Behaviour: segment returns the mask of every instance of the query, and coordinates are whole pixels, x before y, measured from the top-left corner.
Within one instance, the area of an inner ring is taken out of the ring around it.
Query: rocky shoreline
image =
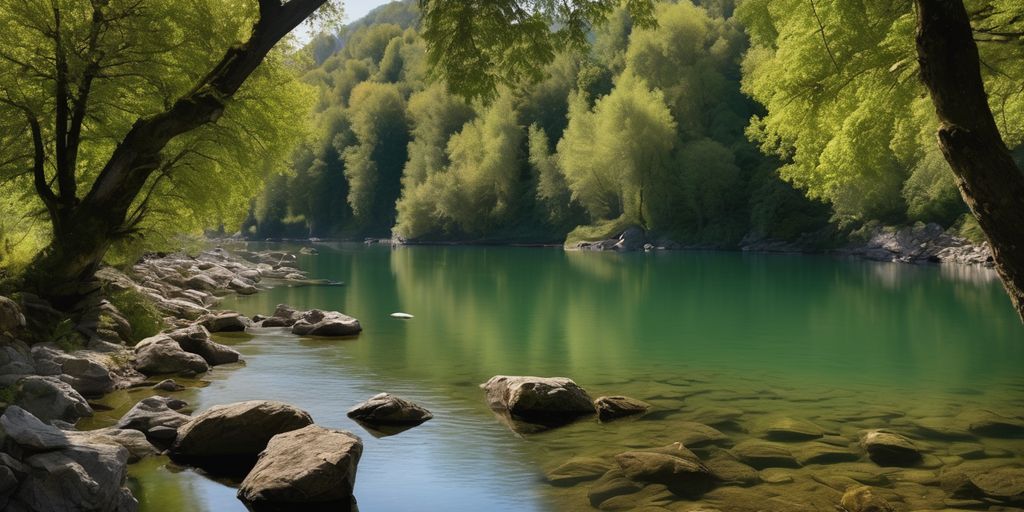
[[[341,285],[333,282],[309,279],[304,271],[294,267],[295,254],[274,251],[229,253],[219,248],[192,257],[180,254],[149,256],[124,273],[108,266],[96,273],[105,293],[131,292],[152,302],[168,329],[134,343],[133,325],[110,301],[93,296],[77,306],[73,318],[67,318],[36,297],[22,292],[16,301],[0,296],[0,461],[0,510],[86,510],[127,512],[137,509],[138,503],[126,486],[127,465],[164,451],[181,460],[214,459],[224,461],[232,458],[215,450],[196,459],[196,449],[185,448],[194,436],[228,434],[230,438],[205,442],[218,449],[251,439],[238,453],[253,464],[274,435],[312,425],[311,420],[301,425],[281,421],[281,409],[308,419],[308,415],[285,404],[267,402],[235,404],[234,412],[243,419],[229,429],[204,427],[199,420],[210,422],[215,408],[193,417],[177,412],[188,404],[166,396],[152,396],[139,402],[111,428],[77,431],[75,423],[94,414],[94,400],[118,389],[148,387],[165,394],[185,389],[170,376],[192,378],[223,364],[244,364],[238,352],[211,339],[211,332],[239,332],[254,326],[283,327],[300,336],[340,337],[357,335],[362,328],[357,320],[337,312],[299,311],[281,305],[271,316],[250,319],[231,311],[219,311],[214,308],[226,294],[253,294],[266,285]],[[329,440],[340,435],[355,441],[342,443],[352,454],[331,463],[334,468],[350,467],[352,482],[361,444],[351,433],[321,429],[306,435]],[[257,511],[275,500],[253,483],[245,495]],[[47,321],[54,325],[52,341],[26,343]],[[317,467],[319,458],[309,454],[305,462]],[[342,501],[349,507],[350,492]]]

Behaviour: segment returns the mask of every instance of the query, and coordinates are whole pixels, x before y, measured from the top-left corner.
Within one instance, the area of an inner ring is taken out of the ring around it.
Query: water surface
[[[272,312],[276,304],[338,310],[359,318],[365,330],[356,340],[303,340],[280,330],[256,330],[249,336],[218,337],[241,352],[247,364],[219,367],[203,377],[210,385],[179,394],[197,410],[221,403],[252,399],[284,400],[310,412],[318,424],[357,432],[366,444],[355,492],[362,511],[544,511],[589,509],[585,486],[562,490],[544,483],[543,472],[576,455],[611,455],[628,448],[659,446],[673,441],[673,423],[740,411],[736,437],[760,416],[783,415],[808,419],[855,439],[855,429],[874,426],[896,428],[912,424],[912,416],[952,415],[972,407],[1019,414],[1024,396],[1024,334],[993,271],[959,266],[920,266],[841,260],[825,257],[703,252],[579,253],[551,249],[476,247],[390,247],[320,244],[320,255],[300,257],[299,265],[316,277],[344,281],[344,287],[278,287],[253,296],[228,299],[222,306],[251,315]],[[511,432],[486,408],[479,384],[497,373],[571,377],[593,395],[625,394],[651,402],[657,412],[652,419],[601,424],[586,420],[565,428],[523,438]],[[143,511],[173,510],[242,511],[233,488],[155,457],[131,469]],[[383,390],[408,398],[433,411],[435,419],[399,435],[377,439],[344,416],[349,407]],[[1024,459],[1020,440],[984,440],[985,448],[998,448],[1018,463]],[[111,396],[113,419],[144,392]],[[407,322],[389,317],[398,310],[416,315]]]

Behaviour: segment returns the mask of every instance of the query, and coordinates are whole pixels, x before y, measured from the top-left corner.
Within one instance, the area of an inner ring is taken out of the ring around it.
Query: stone
[[[872,430],[864,433],[861,438],[860,444],[867,452],[870,459],[880,466],[891,466],[908,467],[920,463],[922,459],[922,454],[910,440],[903,436],[890,432],[879,430]]]
[[[965,412],[957,416],[958,421],[967,424],[968,430],[972,433],[980,436],[1000,438],[1019,438],[1024,437],[1024,419],[1005,416],[1001,414],[986,410],[975,410]]]
[[[35,364],[30,350],[27,344],[18,340],[11,340],[5,343],[0,337],[0,376],[7,375],[26,375],[35,373]]]
[[[626,477],[624,473],[618,469],[612,469],[603,475],[595,482],[591,486],[588,491],[588,498],[592,506],[599,507],[604,501],[615,497],[639,492],[644,486]]]
[[[70,441],[64,432],[53,426],[44,423],[31,413],[16,405],[12,405],[8,407],[0,418],[0,439],[6,438],[23,448],[34,451],[46,451],[63,448],[70,445]]]
[[[762,430],[762,437],[769,440],[786,442],[797,441],[803,441],[821,438],[824,434],[824,430],[819,426],[809,421],[787,417],[780,417],[769,420],[764,426]]]
[[[157,335],[157,336],[143,340],[136,346],[134,368],[145,375],[193,373],[202,373],[209,370],[209,366],[205,359],[199,355],[185,351],[176,341],[166,335]]]
[[[93,415],[93,411],[86,399],[69,385],[55,377],[43,376],[29,376],[18,381],[15,386],[14,404],[18,405],[44,422],[55,420],[66,421],[73,424],[83,417],[89,417]]]
[[[534,423],[554,424],[565,423],[580,416],[591,415],[595,413],[594,405],[586,392],[570,379],[562,377],[494,376],[481,386],[486,392],[486,397],[490,408],[494,410],[507,411],[512,417]]]
[[[716,429],[702,423],[692,422],[679,422],[674,428],[675,436],[682,444],[691,449],[700,448],[708,446],[728,446],[732,444],[728,436]]]
[[[197,321],[210,332],[242,332],[253,324],[250,319],[235,312],[227,311],[214,314],[205,315]]]
[[[552,485],[562,487],[572,486],[587,481],[596,480],[613,468],[614,463],[602,458],[590,457],[578,457],[569,460],[550,471],[546,475],[546,480]]]
[[[645,413],[650,407],[650,405],[639,400],[623,396],[603,396],[594,400],[594,406],[597,412],[599,420],[604,421],[610,421],[616,419]]]
[[[28,457],[23,461],[31,471],[22,482],[10,505],[13,510],[62,511],[110,511],[125,512],[134,511],[137,503],[125,487],[128,453],[124,447],[105,444],[74,445],[58,450],[40,453]]]
[[[240,360],[240,354],[231,348],[213,341],[207,328],[200,324],[194,324],[192,326],[167,333],[167,336],[176,341],[182,350],[199,356],[211,366],[236,362]]]
[[[175,392],[184,390],[185,386],[177,383],[174,379],[166,379],[153,386],[153,389],[170,392]]]
[[[698,497],[712,488],[717,480],[707,467],[696,461],[663,453],[640,451],[631,451],[618,454],[615,459],[625,477],[633,481],[663,484],[674,494],[685,497],[692,498]]]
[[[798,462],[802,465],[825,464],[831,464],[855,461],[859,459],[859,455],[847,448],[819,442],[812,442],[796,447],[794,450]]]
[[[309,425],[299,429],[279,434],[271,438],[255,465],[242,482],[238,491],[238,497],[253,511],[274,510],[333,510],[344,511],[354,509],[353,493],[358,465],[363,449],[362,441],[355,435],[345,431],[326,429],[316,425]]]
[[[179,427],[177,437],[170,449],[172,459],[214,470],[231,473],[250,469],[271,438],[279,434],[299,429],[314,423],[308,413],[283,402],[257,400],[215,406],[195,416],[188,422]]]
[[[761,482],[761,478],[759,472],[755,469],[741,462],[734,460],[729,457],[717,457],[705,461],[704,464],[713,475],[725,485],[731,485],[750,486],[755,485]]]
[[[841,499],[841,506],[848,512],[895,512],[895,509],[882,497],[874,493],[870,487],[864,486],[858,486],[849,489],[844,493]]]
[[[67,436],[75,444],[85,444],[89,445],[102,444],[124,447],[128,453],[128,464],[134,463],[148,456],[157,455],[160,451],[148,441],[146,435],[139,431],[121,429],[114,427],[108,427],[100,429],[84,431],[73,431],[67,432]]]
[[[115,378],[107,367],[99,362],[103,356],[87,352],[67,353],[47,343],[37,345],[32,348],[32,354],[38,367],[48,361],[59,366],[60,378],[81,394],[89,396],[101,396],[114,390],[116,383]]]
[[[432,418],[432,413],[416,404],[388,393],[380,393],[366,401],[356,405],[346,413],[348,417],[361,422],[372,425],[418,425]]]
[[[150,429],[147,437],[153,440],[154,442],[159,443],[163,446],[168,446],[177,438],[177,428],[166,426],[155,426]]]
[[[326,312],[315,309],[306,312],[293,324],[291,330],[293,334],[304,336],[339,337],[357,335],[362,329],[358,320],[338,312],[330,311]]]
[[[116,428],[136,430],[148,436],[155,427],[168,427],[176,430],[182,425],[191,420],[190,416],[177,412],[188,404],[183,401],[160,396],[152,396],[142,399],[137,403],[115,424]]]
[[[0,334],[7,333],[12,333],[25,326],[26,320],[17,303],[7,297],[0,296]]]
[[[741,442],[732,448],[732,453],[742,462],[759,470],[772,467],[797,468],[799,464],[786,446],[780,444],[751,439]]]

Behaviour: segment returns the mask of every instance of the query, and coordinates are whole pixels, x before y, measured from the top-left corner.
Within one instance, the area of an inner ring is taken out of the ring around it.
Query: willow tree
[[[273,50],[279,41],[304,20],[336,15],[341,11],[332,6],[318,11],[327,0],[261,0],[252,3],[229,0],[152,1],[114,0],[1,0],[0,13],[0,173],[8,186],[31,189],[53,231],[47,246],[33,260],[26,274],[26,283],[64,307],[91,290],[91,277],[112,245],[132,235],[166,198],[178,197],[177,206],[187,206],[193,194],[212,196],[202,173],[222,178],[222,168],[248,179],[230,179],[221,185],[258,186],[259,169],[246,169],[256,158],[271,156],[274,137],[290,130],[273,118],[294,105],[288,98],[291,73],[284,72],[285,53]],[[208,205],[230,204],[226,201],[207,201]],[[171,212],[165,218],[172,219],[181,213]]]

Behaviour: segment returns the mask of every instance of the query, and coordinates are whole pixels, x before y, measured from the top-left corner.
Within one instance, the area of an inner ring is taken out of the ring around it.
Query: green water
[[[179,394],[196,409],[247,399],[280,399],[308,410],[319,424],[358,432],[366,444],[355,491],[362,511],[532,511],[587,510],[586,484],[567,489],[546,485],[543,472],[576,455],[610,456],[627,448],[661,446],[676,439],[673,423],[725,415],[736,418],[730,435],[741,441],[762,417],[782,415],[813,420],[835,434],[855,440],[857,429],[879,427],[908,430],[917,416],[948,417],[977,408],[1024,416],[1024,330],[1014,315],[993,272],[978,268],[901,265],[839,260],[827,257],[688,252],[637,254],[567,253],[557,249],[319,245],[320,255],[300,257],[299,265],[316,277],[345,281],[344,287],[283,287],[227,301],[222,306],[248,314],[271,313],[277,303],[342,311],[360,319],[365,331],[354,341],[303,340],[279,330],[258,330],[250,336],[220,337],[244,354],[245,366],[219,367],[204,377],[210,385]],[[571,377],[593,395],[625,394],[652,402],[656,413],[646,420],[602,424],[586,421],[542,434],[522,437],[510,432],[485,406],[479,384],[496,373]],[[156,457],[132,468],[132,478],[143,510],[244,510],[232,488]],[[415,401],[434,412],[435,419],[396,436],[376,439],[344,415],[350,406],[384,390]],[[974,441],[1013,464],[1024,462],[1023,441],[981,439]],[[140,396],[121,393],[110,398],[115,417]],[[919,441],[948,465],[957,462],[940,442]],[[762,485],[741,491],[768,496],[788,493]],[[388,317],[399,310],[416,316],[407,322]],[[707,503],[731,499],[722,491],[710,494]]]

